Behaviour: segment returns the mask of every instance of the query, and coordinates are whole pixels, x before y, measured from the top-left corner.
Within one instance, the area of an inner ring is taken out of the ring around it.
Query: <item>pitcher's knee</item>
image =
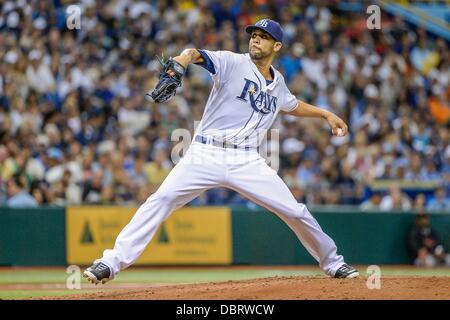
[[[305,204],[301,203],[296,204],[298,205],[299,209],[303,215],[304,214],[306,210],[307,213],[308,210]]]
[[[288,210],[284,213],[288,218],[297,219],[301,218],[305,216],[306,212],[308,212],[306,205],[305,205],[302,203],[297,203],[297,204]]]

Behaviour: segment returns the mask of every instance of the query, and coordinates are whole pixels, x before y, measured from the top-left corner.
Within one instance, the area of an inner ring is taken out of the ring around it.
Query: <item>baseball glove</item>
[[[162,70],[159,76],[159,80],[155,88],[151,93],[147,93],[146,95],[151,97],[154,101],[158,103],[166,101],[176,94],[176,90],[182,83],[182,78],[186,71],[185,67],[172,58],[171,57],[166,61],[157,57],[162,67]],[[168,74],[171,70],[174,74],[172,75]]]

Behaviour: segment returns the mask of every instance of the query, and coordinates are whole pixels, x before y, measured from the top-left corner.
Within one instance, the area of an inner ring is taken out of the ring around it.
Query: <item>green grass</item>
[[[25,284],[48,283],[61,283],[65,281],[69,275],[65,273],[65,269],[43,270],[23,270],[19,269],[15,270],[14,269],[6,271],[0,270],[0,284]]]
[[[297,269],[278,269],[275,267],[268,267],[265,269],[258,268],[252,269],[225,269],[220,268],[184,269],[163,268],[141,269],[139,268],[126,270],[120,273],[115,280],[115,282],[128,283],[126,282],[149,283],[199,282],[212,281],[242,280],[265,277],[284,276],[320,276],[324,274],[316,267]],[[68,276],[64,268],[56,268],[51,270],[45,269],[36,270],[18,269],[0,270],[0,284],[26,284],[49,283],[65,283]],[[382,274],[392,276],[450,276],[450,268],[437,268],[433,269],[417,268],[405,268],[386,266],[381,266],[381,270]],[[359,268],[361,274],[366,274],[366,265]]]
[[[204,282],[215,281],[238,280],[277,276],[310,275],[320,275],[321,273],[319,269],[305,270],[278,270],[274,269],[256,270],[244,270],[208,269],[195,270],[167,269],[151,269],[143,270],[135,269],[131,269],[122,272],[116,277],[115,282],[126,283],[130,282],[143,283],[166,283],[189,282]],[[0,271],[0,284],[26,284],[49,283],[65,283],[69,275],[65,273],[65,269],[45,270],[19,270]]]
[[[133,269],[127,270],[119,274],[114,281],[114,283],[137,283],[141,284],[160,283],[194,283],[218,281],[239,280],[279,276],[299,276],[303,275],[316,276],[321,274],[319,269],[305,270],[287,270],[267,269],[243,270],[221,269],[212,268],[210,269],[162,269]],[[69,275],[65,273],[65,268],[48,270],[43,269],[39,270],[13,269],[11,270],[0,270],[0,285],[16,284],[23,285],[35,285],[44,283],[64,285]],[[40,289],[32,290],[25,290],[22,289],[0,290],[0,299],[24,299],[32,297],[64,295],[65,294],[79,294],[87,291],[84,290],[55,290],[51,289],[45,290]],[[87,284],[87,280],[83,279],[81,284]]]
[[[113,283],[137,283],[141,284],[146,283],[191,283],[236,280],[242,280],[258,278],[281,276],[324,276],[320,269],[315,267],[296,269],[286,269],[267,266],[265,269],[260,268],[250,269],[202,268],[198,269],[192,268],[188,269],[168,268],[152,268],[148,269],[134,268],[124,271],[117,276]],[[64,268],[42,269],[26,269],[19,268],[15,269],[0,269],[0,285],[17,284],[23,285],[50,284],[57,284],[64,286],[69,275]],[[8,290],[0,287],[0,299],[19,299],[43,296],[52,296],[68,294],[78,294],[88,292],[85,290],[67,290],[63,288],[61,290],[50,288],[46,290],[39,288],[29,290],[22,288]],[[389,276],[450,276],[450,268],[423,269],[419,268],[388,266],[381,266],[382,275]],[[358,266],[362,276],[366,275],[367,266]],[[83,279],[81,284],[87,284],[87,280]]]
[[[404,269],[397,267],[381,266],[381,271],[382,275],[391,276],[422,276],[426,277],[437,276],[445,276],[450,277],[450,268],[444,268],[446,267],[438,268],[410,268]]]
[[[142,270],[138,270],[131,272],[124,272],[118,275],[117,280],[124,282],[147,282],[158,283],[201,282],[223,281],[234,280],[243,280],[267,277],[284,276],[314,276],[321,275],[320,270],[314,270],[308,271],[268,269],[264,270],[213,270],[156,270],[152,271]]]
[[[16,299],[26,299],[39,297],[56,296],[72,294],[80,294],[92,292],[94,291],[90,290],[35,290],[12,290],[8,291],[4,290],[0,290],[0,299],[9,299],[7,300]]]

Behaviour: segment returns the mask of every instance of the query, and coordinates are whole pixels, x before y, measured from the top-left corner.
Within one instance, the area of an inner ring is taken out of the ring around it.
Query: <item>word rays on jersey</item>
[[[277,97],[269,95],[269,94],[261,90],[255,98],[255,94],[259,91],[258,85],[253,81],[245,78],[245,85],[240,95],[235,98],[246,101],[247,94],[249,97],[250,103],[252,107],[256,112],[260,112],[264,114],[268,114],[270,112],[275,113],[277,105]]]

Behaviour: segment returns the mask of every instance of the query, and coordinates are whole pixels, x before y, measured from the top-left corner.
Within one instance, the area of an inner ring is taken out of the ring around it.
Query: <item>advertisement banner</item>
[[[226,207],[211,207],[193,208],[187,207],[175,211],[159,228],[149,245],[135,264],[232,264],[231,210]],[[104,250],[113,248],[115,240],[122,229],[131,219],[137,208],[115,207],[73,207],[67,208],[66,226],[67,234],[66,240],[67,250],[67,264],[76,264],[89,265],[96,259],[102,256]]]

